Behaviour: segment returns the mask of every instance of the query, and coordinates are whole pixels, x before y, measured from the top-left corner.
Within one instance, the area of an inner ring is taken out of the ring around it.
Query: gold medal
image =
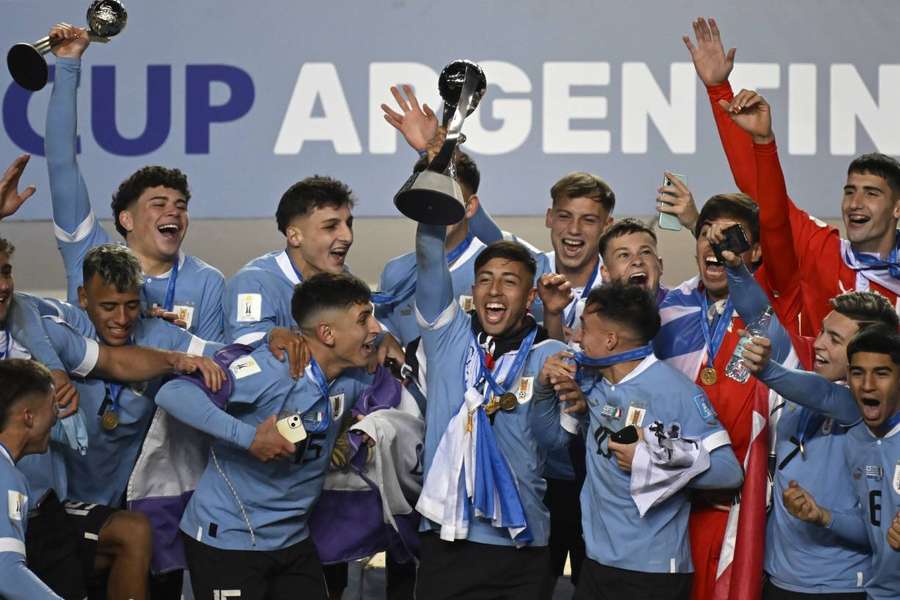
[[[102,416],[101,420],[101,424],[104,430],[111,431],[117,428],[119,424],[119,419],[117,413],[111,410],[106,410]]]
[[[701,370],[700,377],[701,382],[705,385],[714,385],[717,380],[717,373],[715,369],[711,367],[706,367]]]
[[[499,404],[494,397],[485,405],[485,412],[487,416],[491,416],[499,410],[500,406]]]
[[[499,402],[501,410],[505,412],[509,412],[514,410],[517,406],[518,402],[515,394],[508,392],[500,396]]]

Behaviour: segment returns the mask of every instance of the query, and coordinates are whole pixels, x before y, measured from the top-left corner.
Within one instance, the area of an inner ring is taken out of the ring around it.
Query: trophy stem
[[[47,54],[51,49],[53,45],[49,36],[47,36],[38,40],[30,45],[41,55]]]

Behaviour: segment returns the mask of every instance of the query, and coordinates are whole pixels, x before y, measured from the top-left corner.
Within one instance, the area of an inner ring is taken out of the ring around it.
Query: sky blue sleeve
[[[446,227],[428,225],[420,223],[417,228],[416,241],[417,276],[416,297],[417,310],[427,322],[434,322],[449,305],[455,301],[452,286],[452,281],[445,254],[445,245]]]
[[[480,201],[478,208],[474,216],[468,222],[468,231],[487,245],[503,239],[503,233],[500,228],[487,212]]]
[[[53,370],[67,371],[42,326],[42,321],[36,306],[27,297],[16,293],[7,320],[7,325],[10,335],[24,345],[29,351],[34,359]]]
[[[199,386],[192,382],[178,377],[163,385],[156,394],[155,403],[180,421],[202,432],[248,450],[255,438],[256,432],[254,427],[239,420],[216,406]]]
[[[865,549],[869,549],[870,545],[867,533],[867,525],[861,510],[857,508],[844,511],[831,511],[832,520],[827,528],[843,539],[855,545]]]
[[[786,368],[773,360],[758,376],[759,380],[786,399],[832,418],[842,425],[851,425],[859,421],[861,417],[858,407],[849,389],[845,386],[831,382],[816,373]]]
[[[42,320],[43,328],[62,362],[67,372],[80,377],[85,377],[95,368],[99,355],[99,348],[96,342],[82,336],[65,323],[51,317],[44,317]]]
[[[77,302],[77,289],[82,280],[81,265],[85,254],[90,248],[109,241],[109,237],[93,215],[87,188],[79,169],[76,156],[77,106],[77,90],[81,68],[79,59],[58,58],[55,62],[55,72],[53,89],[48,107],[45,137],[45,149],[47,161],[55,232],[67,275],[67,297],[70,302]]]
[[[219,272],[214,272],[214,276],[210,274],[202,295],[202,301],[199,307],[200,312],[195,330],[196,335],[202,339],[214,342],[224,342],[224,329],[223,296],[225,292],[225,279]]]
[[[259,271],[241,270],[226,282],[222,305],[224,316],[224,340],[226,344],[235,343],[250,344],[266,336],[278,324],[277,307],[274,301],[275,293],[267,288],[264,281],[265,274]],[[260,309],[259,319],[241,315],[238,311],[241,304],[239,300],[242,295],[259,295]]]
[[[23,548],[23,555],[15,552],[0,552],[0,597],[10,600],[62,600],[31,571],[27,568]]]
[[[698,489],[735,489],[741,486],[743,481],[743,471],[730,445],[725,445],[715,449],[710,454],[710,465],[707,470],[691,480],[690,487]]]
[[[738,268],[726,267],[730,297],[741,319],[747,324],[756,322],[769,305],[768,297],[753,277],[745,265],[741,264]]]
[[[560,417],[561,411],[560,402],[552,386],[543,386],[535,379],[535,387],[528,416],[529,426],[537,442],[548,451],[555,450],[567,447],[569,443],[574,436],[563,428],[560,423]]]

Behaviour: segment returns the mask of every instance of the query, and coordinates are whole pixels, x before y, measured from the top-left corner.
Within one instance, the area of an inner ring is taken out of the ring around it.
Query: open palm
[[[427,104],[420,106],[411,86],[402,85],[405,99],[396,86],[392,86],[390,90],[402,112],[400,114],[383,103],[381,106],[385,120],[400,132],[412,148],[418,151],[425,151],[430,140],[435,136],[438,126],[437,116]]]
[[[0,220],[15,213],[24,202],[35,193],[35,186],[29,186],[20,194],[18,190],[19,181],[31,156],[26,154],[17,158],[8,168],[0,181]]]
[[[732,48],[726,53],[723,46],[718,28],[714,19],[707,20],[699,18],[692,23],[697,45],[693,44],[689,36],[684,36],[683,40],[691,55],[697,73],[705,85],[709,86],[726,82],[733,68],[736,49]]]

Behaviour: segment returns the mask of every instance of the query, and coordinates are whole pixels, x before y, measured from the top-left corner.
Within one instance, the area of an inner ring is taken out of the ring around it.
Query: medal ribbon
[[[823,414],[815,412],[803,407],[800,416],[796,432],[797,444],[803,451],[806,440],[814,436],[826,419]]]
[[[900,232],[898,232],[896,238],[895,244],[886,260],[876,256],[851,250],[855,259],[864,266],[852,266],[851,268],[856,271],[869,270],[888,270],[891,276],[895,278],[900,278],[900,261],[898,261],[898,246],[900,246]]]
[[[108,400],[109,411],[118,414],[119,410],[119,397],[124,387],[122,384],[109,382],[105,382],[106,396],[102,404],[106,408]],[[105,410],[101,410],[101,417]]]
[[[583,378],[583,367],[603,368],[624,362],[640,360],[654,353],[651,342],[646,345],[623,352],[603,357],[597,358],[590,357],[581,352],[575,353],[574,359],[579,368],[576,374],[576,381],[580,383]]]
[[[11,342],[11,335],[8,330],[2,330],[5,334],[5,347],[2,356],[0,356],[0,360],[4,360],[9,358]]]
[[[329,400],[329,386],[326,378],[320,367],[315,359],[311,357],[309,365],[312,377],[320,391],[321,397],[325,402],[325,416],[312,428],[306,427],[306,423],[304,420],[304,425],[309,433],[320,433],[326,431],[331,424],[331,408]],[[313,405],[314,408],[318,402]]]
[[[179,268],[179,257],[177,257],[173,263],[168,282],[163,307],[165,311],[171,312],[174,307],[174,298]]]
[[[479,378],[484,378],[494,394],[499,397],[510,389],[515,381],[518,379],[533,345],[538,332],[538,328],[534,327],[521,343],[517,351],[516,357],[505,378],[502,384],[498,383],[493,376],[491,369],[487,368],[485,351],[475,339],[475,345],[479,354],[480,362],[480,373]]]
[[[897,412],[888,419],[881,425],[880,429],[883,435],[884,435],[891,431],[900,421],[900,412]]]
[[[577,310],[577,305],[579,301],[585,299],[589,294],[592,289],[599,272],[600,264],[599,256],[598,259],[588,281],[582,291],[579,298],[574,299],[570,304],[571,309],[566,316],[566,326],[571,329],[573,327]]]
[[[717,319],[715,325],[715,330],[711,332],[708,316],[709,312],[709,307],[706,294],[698,288],[694,293],[700,295],[701,306],[703,311],[701,316],[700,323],[707,348],[707,368],[713,368],[714,359],[722,343],[733,313],[733,306],[730,297],[727,301],[723,312]]]

